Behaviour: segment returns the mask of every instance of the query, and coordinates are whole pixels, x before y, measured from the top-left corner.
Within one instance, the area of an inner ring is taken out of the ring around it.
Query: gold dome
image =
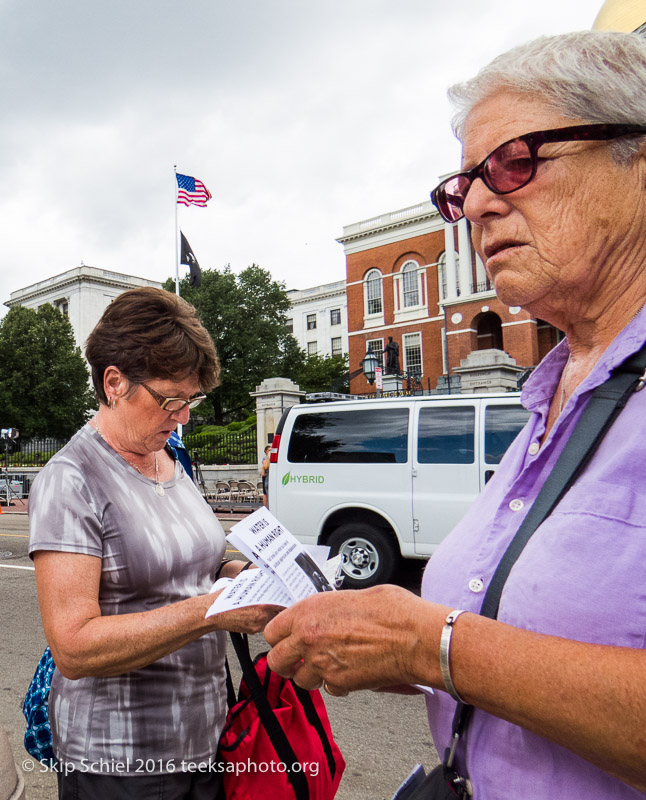
[[[593,29],[625,32],[633,32],[646,25],[646,0],[605,0],[605,1],[594,22]]]

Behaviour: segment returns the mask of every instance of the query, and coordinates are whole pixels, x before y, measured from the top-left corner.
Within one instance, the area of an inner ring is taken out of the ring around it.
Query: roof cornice
[[[342,236],[335,240],[342,244],[365,240],[396,229],[410,227],[426,222],[431,223],[434,229],[441,230],[444,224],[438,212],[430,201],[426,201],[420,204],[381,215],[377,217],[355,223],[344,227]]]
[[[87,284],[93,284],[118,289],[125,290],[142,286],[163,286],[160,282],[86,266],[81,266],[15,291],[11,293],[10,299],[3,304],[9,307],[21,304],[25,302],[48,294],[61,292],[74,285]]]

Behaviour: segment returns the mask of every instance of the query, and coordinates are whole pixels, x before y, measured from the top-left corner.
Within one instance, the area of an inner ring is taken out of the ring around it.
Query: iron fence
[[[44,438],[21,441],[14,446],[18,448],[14,453],[10,451],[5,454],[1,448],[0,450],[3,466],[6,460],[7,465],[11,467],[21,467],[42,466],[70,440],[68,439]]]
[[[238,433],[214,434],[188,434],[183,437],[184,442],[192,457],[196,455],[200,464],[256,464],[258,459],[257,448],[257,432],[255,427]],[[6,463],[9,468],[42,466],[67,443],[68,439],[58,439],[48,438],[20,442],[18,451],[6,454]],[[0,446],[0,467],[5,465],[5,454]]]
[[[193,458],[197,455],[197,460],[202,464],[208,465],[213,464],[254,464],[258,462],[257,441],[257,431],[255,427],[239,433],[217,434],[188,434],[183,437],[184,444]]]

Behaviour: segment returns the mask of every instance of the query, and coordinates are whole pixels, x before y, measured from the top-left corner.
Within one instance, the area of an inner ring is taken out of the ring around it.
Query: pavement
[[[5,505],[4,503],[0,503],[0,514],[26,514],[28,510],[28,498],[20,499],[12,498],[9,505]]]

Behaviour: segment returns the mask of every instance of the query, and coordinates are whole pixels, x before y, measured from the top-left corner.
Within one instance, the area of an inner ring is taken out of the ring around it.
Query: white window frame
[[[306,317],[305,322],[305,326],[306,330],[317,330],[317,316],[315,312],[313,313],[308,313],[304,316]],[[313,322],[312,326],[309,322]]]
[[[55,300],[52,304],[56,309],[65,315],[69,316],[69,297],[62,297]]]
[[[420,357],[420,361],[419,365],[420,373],[414,373],[423,376],[424,368],[422,342],[422,336],[421,332],[414,332],[403,334],[402,339],[403,368],[405,373],[410,373],[408,358],[408,347],[411,346],[410,341],[414,338],[418,340]],[[413,345],[413,346],[417,346],[417,342]]]
[[[340,307],[335,309],[330,309],[330,326],[342,325],[342,313]],[[338,321],[334,321],[333,315],[338,315]]]
[[[394,277],[394,312],[395,322],[403,322],[428,316],[428,297],[426,277],[426,266],[421,266],[415,259],[407,259]],[[414,293],[415,303],[410,302],[406,305],[407,295],[410,291]],[[410,289],[410,282],[417,288]],[[408,282],[409,288],[405,291]]]
[[[330,345],[331,347],[330,351],[332,356],[343,356],[343,337],[339,336],[340,337],[332,337],[330,341]],[[339,349],[335,350],[335,342],[338,343],[338,348]]]
[[[318,341],[308,341],[307,344],[307,356],[308,358],[314,355],[318,355]],[[314,348],[312,352],[312,347]]]
[[[419,271],[419,265],[416,261],[410,260],[401,267],[402,283],[402,306],[404,309],[421,306],[421,283]]]
[[[384,338],[377,338],[375,339],[370,339],[366,340],[366,353],[370,350],[374,350],[377,354],[379,359],[381,360],[379,365],[383,368],[384,350]]]
[[[383,276],[381,272],[378,268],[372,268],[364,275],[364,327],[372,327],[379,326],[384,324],[384,305],[383,282]],[[378,285],[379,289],[378,296],[372,297],[369,296],[369,289],[371,284]],[[380,310],[370,313],[370,302],[379,300]]]

